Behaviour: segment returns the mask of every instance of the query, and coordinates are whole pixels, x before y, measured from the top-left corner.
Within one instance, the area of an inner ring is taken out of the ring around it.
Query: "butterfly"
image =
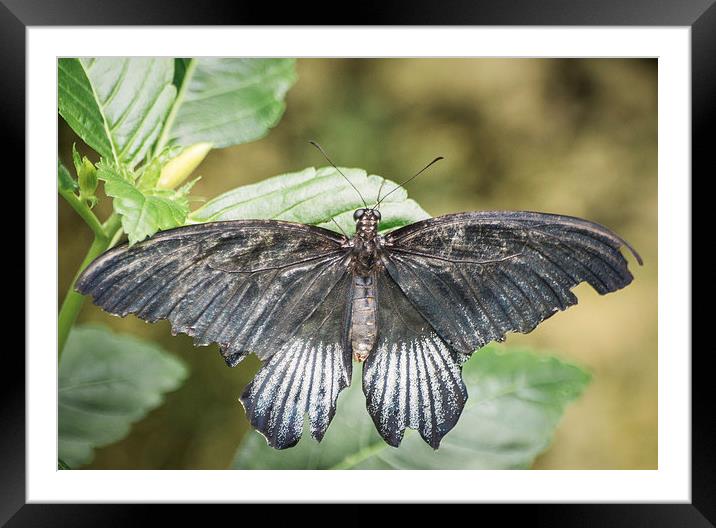
[[[121,245],[103,254],[86,268],[76,282],[77,291],[92,296],[96,304],[113,315],[134,314],[147,322],[169,319],[173,333],[189,334],[197,346],[218,343],[225,362],[233,368],[252,352],[263,362],[260,369],[240,398],[252,426],[277,450],[294,446],[301,438],[306,414],[311,435],[320,442],[336,411],[338,394],[352,382],[353,361],[363,362],[362,383],[368,411],[380,435],[390,446],[399,446],[406,428],[416,429],[428,444],[437,450],[442,438],[455,426],[468,397],[460,368],[473,352],[491,341],[503,341],[508,332],[529,333],[542,321],[578,302],[571,288],[585,281],[602,295],[625,287],[634,279],[620,250],[625,245],[642,265],[642,259],[632,246],[604,226],[579,218],[536,212],[495,211],[449,214],[420,221],[381,235],[378,202],[354,211],[355,235],[349,236],[314,226],[275,220],[237,220],[205,223],[169,229],[133,246]]]

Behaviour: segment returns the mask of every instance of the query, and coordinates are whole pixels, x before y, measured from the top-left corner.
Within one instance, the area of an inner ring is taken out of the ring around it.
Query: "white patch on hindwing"
[[[265,428],[265,432],[280,440],[290,436],[300,436],[307,414],[311,432],[314,437],[320,437],[325,431],[341,385],[347,385],[348,380],[342,360],[342,347],[336,343],[315,343],[311,340],[296,339],[281,351],[269,358],[254,379],[249,397],[255,402],[253,412],[257,416],[268,417],[268,423]],[[337,367],[341,372],[335,373]]]
[[[366,385],[372,389],[368,403],[371,414],[376,416],[384,429],[389,429],[391,419],[396,421],[397,429],[402,430],[408,427],[421,430],[428,435],[433,431],[434,426],[439,426],[447,421],[458,412],[464,398],[461,389],[462,383],[460,369],[463,358],[454,358],[452,352],[435,332],[419,335],[413,340],[387,344],[384,339],[376,350],[370,370],[366,374]]]

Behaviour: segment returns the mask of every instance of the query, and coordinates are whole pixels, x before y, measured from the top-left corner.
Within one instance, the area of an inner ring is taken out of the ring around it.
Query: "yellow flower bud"
[[[209,143],[198,143],[184,149],[180,154],[172,159],[162,168],[160,177],[157,186],[160,189],[173,189],[183,182],[196,168],[204,159],[213,146]]]

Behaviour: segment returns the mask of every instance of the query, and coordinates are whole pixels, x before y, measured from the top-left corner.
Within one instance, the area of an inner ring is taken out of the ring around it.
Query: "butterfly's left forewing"
[[[251,351],[264,360],[273,355],[308,317],[325,296],[325,292],[348,272],[346,265],[347,251],[342,245],[344,240],[331,232],[320,228],[285,222],[248,220],[210,223],[167,230],[131,247],[124,245],[105,253],[88,267],[76,282],[80,293],[92,295],[95,303],[112,314],[124,316],[130,313],[150,322],[168,318],[174,333],[187,333],[200,345],[218,343],[227,362],[233,367]]]

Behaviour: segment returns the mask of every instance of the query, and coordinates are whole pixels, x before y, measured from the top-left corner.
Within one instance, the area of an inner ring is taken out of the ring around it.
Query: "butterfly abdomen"
[[[353,277],[351,323],[350,339],[354,359],[360,362],[364,361],[373,349],[377,338],[377,306],[375,292],[375,275],[361,275],[355,274]]]

